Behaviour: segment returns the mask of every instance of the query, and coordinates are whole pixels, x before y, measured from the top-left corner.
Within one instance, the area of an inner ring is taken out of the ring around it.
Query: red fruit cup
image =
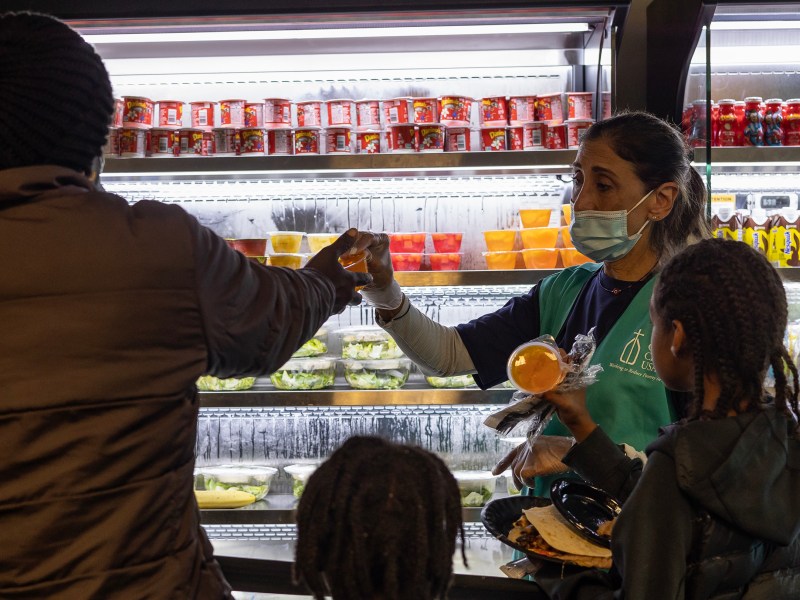
[[[357,122],[357,126],[363,130],[367,130],[380,129],[380,100],[363,99],[355,101]]]
[[[390,239],[390,253],[423,253],[427,233],[423,232],[421,233],[392,233],[388,234]]]
[[[452,271],[460,269],[461,257],[461,253],[453,253],[433,253],[428,255],[432,271]]]
[[[392,266],[395,271],[419,271],[421,265],[423,254],[421,253],[391,253]]]
[[[336,126],[326,128],[326,154],[349,154],[353,153],[351,138],[351,127]]]
[[[290,100],[282,98],[268,98],[264,100],[264,110],[263,115],[265,128],[286,128],[291,127],[291,104]]]
[[[502,96],[482,98],[480,106],[480,116],[482,125],[487,126],[506,126],[508,122],[507,102],[506,97]]]
[[[142,97],[123,97],[122,127],[130,129],[150,129],[153,125],[154,104],[152,100]]]
[[[215,150],[215,155],[220,156],[234,156],[240,153],[240,145],[239,130],[231,128],[217,128],[213,130]]]
[[[264,128],[245,128],[240,131],[240,151],[242,155],[262,155],[266,154],[266,134]]]
[[[349,126],[353,124],[352,109],[353,101],[349,99],[339,99],[326,101],[328,120],[328,126],[347,125]]]
[[[433,245],[436,253],[456,253],[460,251],[463,235],[462,233],[437,233],[439,232],[431,234]]]
[[[158,127],[164,129],[176,129],[182,127],[182,120],[184,103],[182,101],[170,100],[160,100],[158,103]]]
[[[136,158],[144,158],[147,152],[148,132],[142,129],[125,127],[118,130],[119,134],[119,148],[121,157]]]
[[[504,125],[500,127],[489,127],[481,128],[481,137],[482,149],[486,151],[503,151],[507,149],[506,136],[506,129]]]
[[[173,157],[178,156],[179,150],[179,139],[178,132],[173,129],[165,129],[159,128],[151,130],[150,145],[150,154],[154,156]]]
[[[513,96],[508,99],[508,108],[509,124],[514,125],[520,125],[527,122],[531,122],[535,120],[535,106],[536,96]]]
[[[297,155],[316,155],[320,153],[322,128],[307,127],[305,128],[299,128],[294,131],[294,153]]]
[[[293,133],[291,129],[266,129],[267,149],[268,155],[291,155],[293,147]]]
[[[229,99],[220,101],[220,128],[242,128],[244,125],[244,115],[246,100],[242,99]]]
[[[545,140],[544,144],[546,149],[564,149],[568,147],[567,132],[568,127],[566,123],[547,123],[545,131]]]
[[[297,122],[299,127],[317,127],[321,126],[321,101],[305,101],[296,103],[297,115]]]
[[[592,105],[594,94],[593,92],[567,92],[568,119],[592,119]]]
[[[379,130],[369,130],[365,131],[358,131],[356,134],[356,142],[357,152],[361,154],[369,154],[380,153],[381,147],[380,141],[381,133]]]
[[[400,123],[408,123],[412,120],[409,117],[409,98],[402,97],[383,101],[383,106],[384,120],[387,126]]]
[[[230,239],[226,240],[231,247],[236,250],[249,257],[263,256],[266,254],[267,242],[266,238],[253,238],[249,239]]]
[[[467,127],[447,127],[445,133],[445,150],[448,152],[469,152],[471,149],[471,130]]]
[[[555,93],[537,96],[535,104],[536,121],[550,121],[561,122],[564,118],[564,114],[561,93]]]
[[[437,124],[419,125],[419,152],[443,152],[445,143],[445,126]]]
[[[244,128],[262,128],[264,125],[264,102],[249,102],[245,104],[244,113]]]
[[[593,122],[591,119],[579,119],[570,119],[566,121],[567,127],[567,139],[569,148],[579,148],[581,138],[585,132],[589,129]]]
[[[470,114],[472,102],[471,98],[456,96],[444,96],[439,99],[440,115],[439,122],[449,126],[470,126]]]
[[[414,153],[418,151],[419,147],[417,127],[412,124],[404,124],[402,125],[392,125],[388,128],[387,135],[387,145],[391,153]]]
[[[436,123],[438,119],[438,115],[439,111],[437,98],[412,98],[413,122],[419,124]]]
[[[214,127],[215,122],[216,102],[200,101],[190,102],[191,112],[191,122],[192,128],[199,129],[210,129]]]
[[[191,128],[178,130],[180,149],[178,154],[182,157],[200,156],[202,152],[203,131],[201,129]]]

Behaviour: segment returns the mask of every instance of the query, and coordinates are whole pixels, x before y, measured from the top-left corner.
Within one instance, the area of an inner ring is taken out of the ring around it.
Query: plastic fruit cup
[[[461,260],[461,253],[433,253],[428,255],[429,257],[432,271],[451,271],[459,269]]]
[[[500,251],[496,252],[483,252],[483,255],[486,261],[487,268],[491,270],[510,270],[515,269],[518,252],[516,251]]]
[[[516,230],[490,230],[483,232],[487,248],[489,252],[509,251],[513,250],[516,238]]]
[[[255,238],[253,239],[233,239],[227,240],[228,244],[233,248],[246,256],[264,256],[266,252],[266,238]]]
[[[340,236],[339,234],[325,233],[309,233],[307,236],[309,248],[312,253],[316,253],[335,242]]]
[[[419,271],[423,255],[422,253],[391,253],[391,258],[394,271]]]
[[[248,256],[249,259],[259,263],[260,264],[265,265],[269,265],[269,256]]]
[[[346,270],[359,273],[368,273],[366,258],[366,254],[362,251],[361,253],[351,254],[346,254],[340,257],[339,261]],[[365,286],[359,286],[355,287],[356,292],[360,290]]]
[[[562,210],[564,221],[566,225],[570,225],[572,218],[572,204],[565,204],[561,206]]]
[[[424,251],[426,236],[425,232],[419,233],[389,233],[390,243],[390,253],[420,253]]]
[[[551,212],[551,209],[520,209],[519,212],[523,228],[545,227],[549,224]]]
[[[576,266],[584,263],[593,262],[591,259],[583,255],[573,248],[561,248],[559,250],[562,262],[564,267]]]
[[[521,229],[520,234],[523,248],[527,249],[540,248],[555,248],[560,228],[539,227],[533,228]]]
[[[432,233],[431,235],[434,248],[436,253],[447,253],[458,252],[460,251],[463,235],[462,233]]]
[[[560,228],[561,237],[562,241],[562,246],[565,248],[572,248],[574,247],[571,241],[570,227],[565,226]]]
[[[274,253],[298,253],[300,249],[304,233],[302,232],[278,231],[269,233]]]
[[[539,248],[535,249],[525,249],[521,251],[526,269],[551,269],[555,268],[559,254],[559,250],[552,248]]]
[[[563,380],[566,374],[567,366],[563,363],[559,349],[548,343],[540,341],[534,341],[523,344],[515,349],[508,361],[507,370],[509,381],[520,390],[533,394],[539,394],[551,390]]]
[[[301,268],[305,256],[301,254],[291,253],[277,253],[269,256],[270,265],[276,267],[286,267],[292,269],[297,269]]]

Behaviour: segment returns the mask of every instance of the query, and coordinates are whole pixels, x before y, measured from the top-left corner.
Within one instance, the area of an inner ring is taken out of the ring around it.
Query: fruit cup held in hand
[[[363,251],[359,253],[353,254],[347,253],[339,258],[339,261],[346,270],[359,273],[367,273],[368,271],[366,260],[366,255]],[[354,290],[359,291],[365,286],[357,286]]]
[[[540,394],[553,389],[563,380],[568,370],[568,366],[562,358],[561,351],[555,344],[545,340],[539,339],[520,345],[512,354],[508,362],[507,371],[509,379],[519,390],[533,394]]]

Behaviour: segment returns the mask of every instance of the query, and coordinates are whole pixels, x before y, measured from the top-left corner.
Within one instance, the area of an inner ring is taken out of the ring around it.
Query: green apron
[[[587,388],[587,405],[594,420],[616,444],[626,443],[638,450],[642,450],[657,437],[658,429],[674,421],[674,414],[665,389],[654,368],[650,346],[652,325],[649,316],[649,304],[656,278],[652,278],[638,292],[628,307],[598,346],[591,362],[604,367],[595,383]],[[555,337],[561,330],[582,288],[602,265],[591,263],[568,269],[542,280],[539,287],[541,334],[549,333]],[[551,481],[564,475],[537,478],[535,488],[523,493],[549,497]],[[572,435],[555,416],[544,430],[545,435]]]

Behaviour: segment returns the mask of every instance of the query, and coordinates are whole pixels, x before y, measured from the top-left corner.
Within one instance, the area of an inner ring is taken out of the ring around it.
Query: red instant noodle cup
[[[293,146],[295,155],[316,155],[320,154],[322,128],[307,127],[305,128],[297,128],[294,132],[294,142]]]
[[[380,101],[371,99],[363,99],[355,101],[357,125],[359,129],[364,130],[364,129],[371,130],[380,129]]]
[[[443,124],[450,126],[469,126],[472,102],[472,99],[464,96],[443,96],[439,99],[440,115],[439,121]]]
[[[210,129],[214,127],[215,121],[215,115],[217,104],[216,102],[202,101],[190,102],[191,112],[191,121],[193,129]]]
[[[119,130],[119,142],[120,156],[130,158],[143,158],[147,155],[148,136],[145,130],[138,128],[123,127]]]
[[[248,102],[245,104],[244,115],[244,128],[259,128],[264,127],[264,102]]]
[[[213,130],[215,153],[218,156],[233,156],[240,153],[240,145],[239,130],[230,128],[218,128]]]
[[[153,125],[154,104],[152,100],[142,97],[123,97],[122,127],[128,129],[150,129]]]
[[[123,116],[125,104],[123,99],[119,98],[114,98],[114,109],[113,118],[111,126],[118,128],[123,126]]]
[[[164,129],[176,129],[182,127],[182,123],[184,102],[175,100],[160,100],[158,103],[158,127]]]
[[[535,105],[536,121],[552,121],[560,123],[564,118],[564,113],[561,93],[551,93],[537,96]]]
[[[243,155],[266,155],[266,130],[259,127],[257,128],[244,128],[239,131],[240,141],[240,153]]]
[[[471,151],[471,130],[467,127],[447,127],[445,131],[445,150],[448,152],[467,152]]]
[[[411,102],[412,106],[413,122],[417,124],[428,124],[437,122],[439,110],[438,98],[430,97],[420,97],[418,98],[412,98]]]
[[[507,98],[503,96],[487,97],[482,99],[480,105],[480,115],[482,126],[506,126],[508,123]]]
[[[593,92],[567,92],[568,119],[592,119],[592,105],[594,96]]]
[[[112,127],[109,131],[108,137],[105,145],[103,149],[103,156],[120,156],[119,135],[119,129]]]
[[[179,155],[180,145],[178,131],[173,129],[157,128],[151,130],[150,143],[150,154],[154,156],[174,157]]]
[[[356,142],[357,152],[361,154],[371,154],[380,153],[381,149],[381,145],[380,141],[381,137],[381,132],[378,130],[366,130],[356,132]]]
[[[413,125],[406,124],[402,125],[393,125],[389,127],[387,134],[387,145],[391,153],[412,153],[417,152],[419,147],[418,136],[418,128]]]
[[[528,96],[513,96],[508,98],[508,104],[509,124],[514,125],[520,125],[527,122],[531,122],[535,120],[535,106],[536,96],[532,95]]]
[[[347,125],[349,126],[353,124],[353,117],[352,113],[353,101],[349,99],[326,100],[328,122],[328,126],[331,127],[338,125]]]
[[[398,124],[406,124],[411,122],[409,110],[409,98],[403,97],[383,101],[384,120],[387,126]]]
[[[545,149],[566,149],[568,144],[567,135],[567,123],[545,123]]]
[[[268,155],[291,155],[293,151],[294,135],[292,129],[266,129],[267,149]]]
[[[228,99],[226,100],[221,100],[219,104],[220,110],[220,128],[232,128],[236,129],[244,127],[244,120],[246,100],[242,99]]]
[[[353,153],[351,134],[351,127],[335,126],[326,128],[326,154],[349,154]]]
[[[291,104],[290,100],[281,98],[268,98],[264,100],[264,128],[287,128],[291,127]]]
[[[445,143],[445,126],[437,124],[428,124],[418,126],[419,136],[419,152],[443,152]]]
[[[322,125],[321,116],[321,101],[316,100],[296,102],[297,120],[298,127],[319,127]]]
[[[570,119],[566,121],[567,127],[567,140],[569,148],[578,148],[582,137],[591,126],[593,122],[591,119]]]
[[[481,139],[482,149],[485,151],[503,151],[507,149],[506,134],[506,130],[505,125],[501,127],[487,127],[481,128]]]

